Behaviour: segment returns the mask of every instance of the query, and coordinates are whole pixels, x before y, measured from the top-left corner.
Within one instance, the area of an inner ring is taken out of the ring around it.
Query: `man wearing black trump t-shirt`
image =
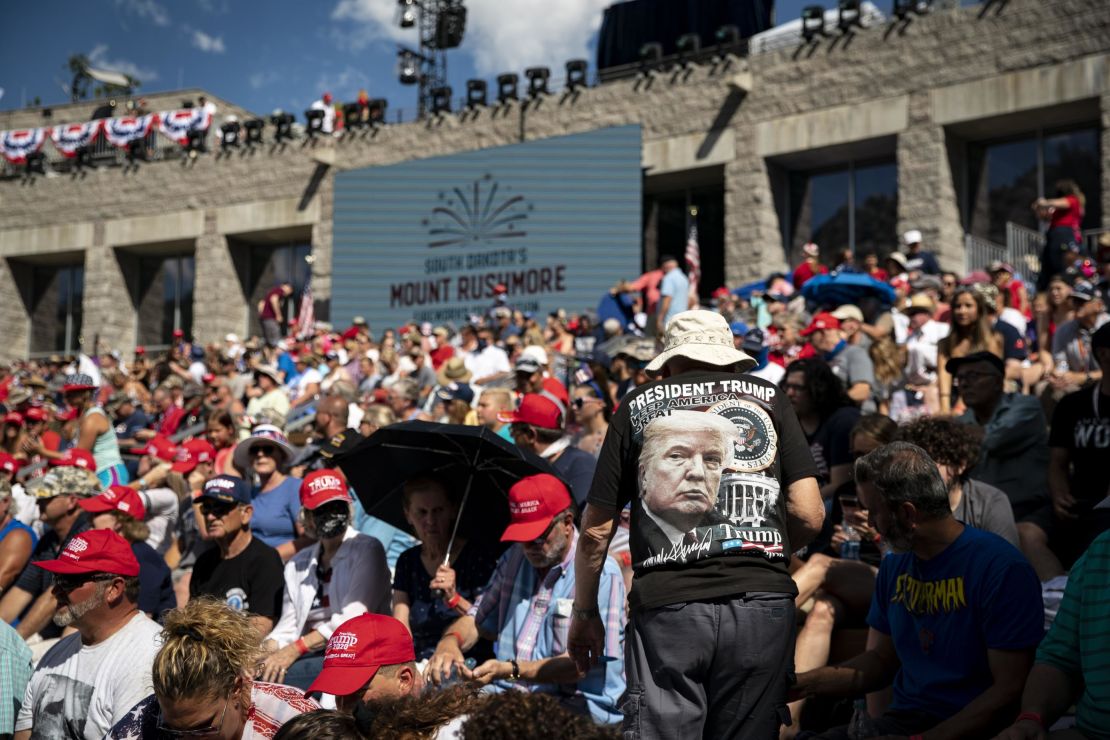
[[[805,545],[820,529],[824,513],[809,447],[788,398],[772,384],[744,373],[755,361],[734,346],[728,323],[717,313],[697,310],[677,314],[666,327],[665,349],[646,369],[662,379],[639,387],[623,399],[605,438],[584,515],[576,560],[576,593],[567,648],[581,671],[602,657],[604,629],[595,609],[598,578],[620,509],[631,503],[630,545],[634,572],[630,601],[632,611],[626,634],[627,692],[623,708],[626,737],[766,737],[775,735],[785,711],[786,682],[792,661],[795,586],[786,569],[791,552]]]
[[[1097,330],[1091,338],[1091,352],[1102,371],[1100,380],[1062,398],[1053,413],[1049,438],[1049,487],[1057,520],[1062,531],[1054,534],[1057,547],[1068,548],[1061,558],[1069,563],[1079,556],[1100,533],[1110,527],[1110,509],[1095,506],[1110,495],[1110,467],[1107,463],[1107,455],[1110,450],[1110,323]]]

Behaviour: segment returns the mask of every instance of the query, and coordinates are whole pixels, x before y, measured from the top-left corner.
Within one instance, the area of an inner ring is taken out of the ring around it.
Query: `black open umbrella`
[[[418,476],[433,476],[456,488],[460,503],[459,514],[451,540],[460,532],[472,539],[497,540],[509,522],[507,499],[509,488],[523,477],[544,472],[562,478],[549,463],[534,454],[521,449],[483,426],[454,425],[423,421],[409,421],[383,427],[348,452],[334,458],[362,503],[366,513],[402,529],[410,528],[403,515],[401,492],[405,481]]]

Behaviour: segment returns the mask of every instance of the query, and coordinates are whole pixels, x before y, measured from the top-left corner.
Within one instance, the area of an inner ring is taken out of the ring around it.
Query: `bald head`
[[[340,396],[331,395],[320,399],[317,404],[315,420],[315,427],[318,433],[330,438],[346,429],[348,422],[348,402]]]

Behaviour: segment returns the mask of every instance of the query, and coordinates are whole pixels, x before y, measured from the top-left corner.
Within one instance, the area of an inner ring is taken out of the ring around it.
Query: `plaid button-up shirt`
[[[521,545],[514,545],[501,556],[486,589],[469,612],[482,632],[496,635],[494,650],[498,660],[534,661],[565,654],[575,588],[574,561],[578,536],[576,530],[563,561],[549,570],[541,581],[536,570],[526,559]],[[613,659],[593,669],[581,680],[573,684],[522,685],[495,681],[495,689],[519,688],[584,698],[594,719],[603,723],[613,723],[621,719],[616,703],[625,690],[624,657],[625,590],[623,577],[618,565],[610,558],[606,558],[599,584],[598,607],[606,629],[605,654]]]

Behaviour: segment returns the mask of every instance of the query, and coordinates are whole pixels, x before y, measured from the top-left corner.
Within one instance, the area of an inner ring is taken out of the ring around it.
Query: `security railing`
[[[1007,254],[1006,259],[1021,275],[1024,280],[1030,283],[1035,283],[1040,271],[1040,256],[1044,248],[1045,238],[1040,232],[1012,222],[1007,222],[1006,226]]]
[[[993,261],[1005,261],[1007,256],[1007,247],[986,239],[967,233],[964,238],[965,246],[965,275],[975,271],[985,270]]]

